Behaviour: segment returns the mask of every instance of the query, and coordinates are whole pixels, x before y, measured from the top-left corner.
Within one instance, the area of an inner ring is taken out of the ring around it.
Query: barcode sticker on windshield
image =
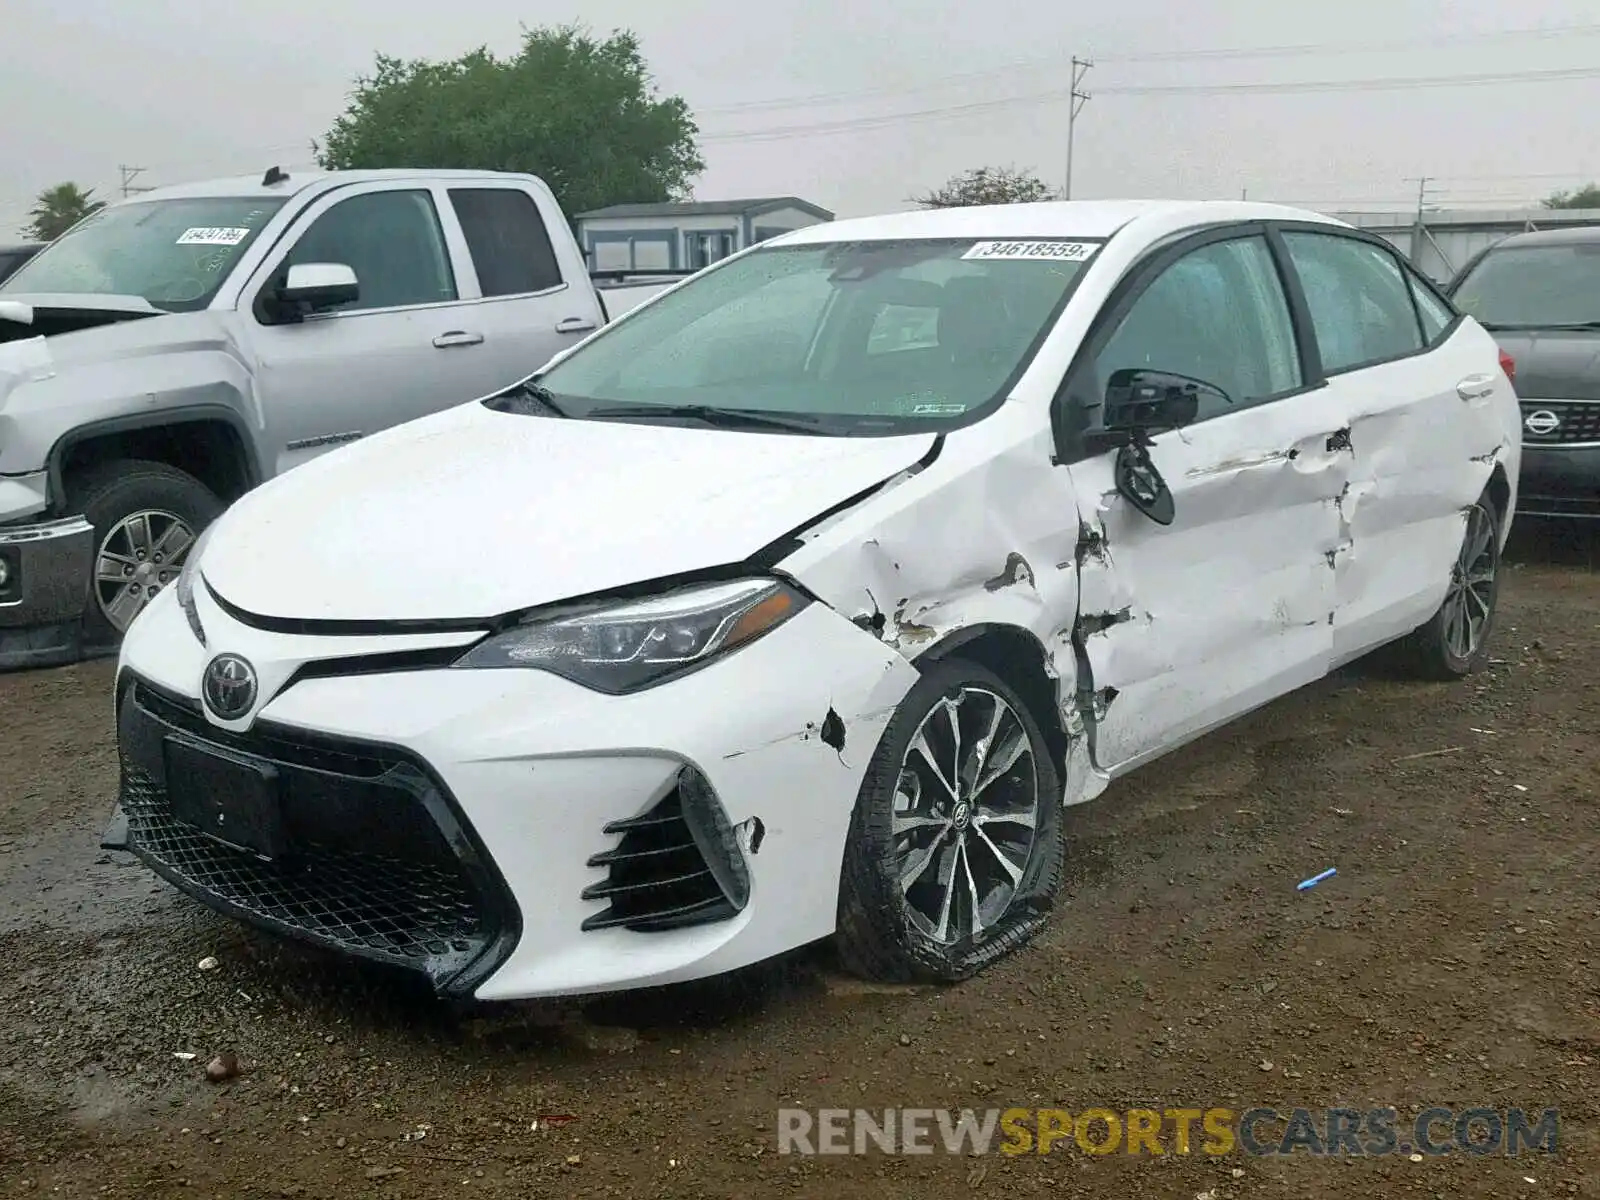
[[[248,228],[234,227],[192,227],[185,230],[178,238],[176,244],[181,245],[219,245],[228,246],[237,245],[250,236],[252,231]]]
[[[1087,259],[1096,249],[1096,243],[1047,241],[986,241],[975,244],[961,258],[969,260],[1032,260],[1078,262]]]

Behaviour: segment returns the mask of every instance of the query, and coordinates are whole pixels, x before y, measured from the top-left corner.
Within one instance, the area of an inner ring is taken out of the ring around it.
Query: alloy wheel
[[[1491,517],[1481,505],[1475,505],[1469,510],[1466,532],[1452,574],[1443,609],[1445,639],[1450,653],[1461,660],[1470,659],[1479,649],[1492,612],[1494,586],[1497,569],[1494,540],[1496,531]]]
[[[171,512],[143,509],[127,515],[109,530],[97,551],[95,584],[96,600],[104,617],[120,633],[126,632],[132,621],[161,590],[176,580],[195,537],[187,521]]]
[[[1040,810],[1038,772],[1031,740],[1021,719],[1005,699],[981,687],[964,687],[940,700],[923,718],[901,762],[892,815],[894,865],[910,922],[925,936],[945,946],[981,934],[1001,921],[1017,893],[1034,850]]]

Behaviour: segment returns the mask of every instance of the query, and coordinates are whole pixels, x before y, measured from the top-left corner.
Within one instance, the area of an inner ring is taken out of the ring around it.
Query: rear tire
[[[855,807],[843,862],[836,941],[842,963],[855,974],[882,982],[953,981],[966,978],[1029,941],[1043,927],[1061,882],[1064,855],[1059,774],[1048,743],[1027,706],[1010,685],[983,667],[957,658],[934,663],[901,702],[870,762]]]
[[[1500,519],[1487,492],[1467,510],[1467,522],[1462,544],[1452,568],[1448,592],[1437,614],[1402,642],[1410,668],[1418,677],[1440,681],[1455,681],[1478,671],[1487,663],[1497,604],[1500,565]]]
[[[83,621],[85,650],[92,652],[114,650],[130,623],[155,595],[173,584],[196,538],[225,509],[222,501],[191,475],[164,463],[123,459],[91,469],[71,482],[69,493],[74,511],[81,512],[94,528],[95,553]]]

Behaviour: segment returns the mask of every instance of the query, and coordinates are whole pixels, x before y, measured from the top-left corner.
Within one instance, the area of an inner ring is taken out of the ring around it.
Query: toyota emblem
[[[1546,436],[1556,431],[1561,423],[1560,417],[1553,411],[1546,409],[1541,409],[1528,414],[1524,421],[1525,430],[1532,435],[1540,437]]]
[[[224,653],[214,657],[205,668],[203,680],[203,693],[206,704],[219,719],[227,721],[239,719],[250,712],[257,698],[258,684],[254,669],[248,661],[237,655]]]

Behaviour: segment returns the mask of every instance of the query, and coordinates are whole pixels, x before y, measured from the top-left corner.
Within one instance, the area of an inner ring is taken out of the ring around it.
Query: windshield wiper
[[[495,411],[525,415],[534,414],[564,418],[571,416],[559,403],[549,389],[530,379],[521,382],[486,401],[484,405]]]
[[[671,420],[691,420],[717,428],[734,429],[766,429],[814,434],[825,432],[820,419],[815,415],[685,404],[676,405],[628,404],[595,408],[584,414],[586,418],[604,419],[659,418]]]

